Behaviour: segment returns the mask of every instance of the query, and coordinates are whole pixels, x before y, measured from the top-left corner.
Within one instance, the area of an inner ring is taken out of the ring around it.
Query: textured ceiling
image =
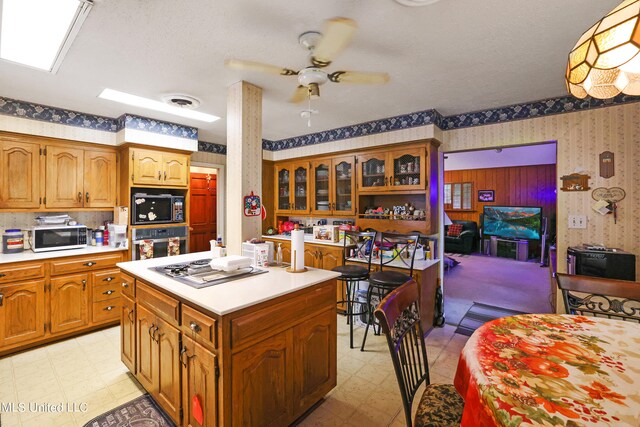
[[[96,4],[57,74],[53,75],[0,61],[0,95],[43,104],[114,117],[126,112],[198,127],[201,140],[225,144],[226,129],[226,87],[242,78],[263,88],[263,138],[275,140],[420,110],[434,108],[446,115],[565,95],[563,76],[567,54],[582,33],[618,4],[620,0],[442,0],[430,6],[415,8],[403,7],[391,0],[268,0],[95,0]],[[351,46],[334,61],[328,70],[388,71],[392,81],[384,87],[327,83],[322,88],[322,98],[312,106],[320,111],[309,129],[298,114],[304,107],[286,102],[296,85],[295,78],[224,69],[223,62],[228,58],[250,59],[298,69],[306,66],[306,52],[297,45],[297,35],[308,30],[321,30],[323,21],[334,16],[345,16],[357,20],[359,27]],[[206,124],[98,99],[97,95],[106,87],[157,99],[163,94],[178,92],[190,94],[204,101],[199,110],[224,117],[216,123]]]

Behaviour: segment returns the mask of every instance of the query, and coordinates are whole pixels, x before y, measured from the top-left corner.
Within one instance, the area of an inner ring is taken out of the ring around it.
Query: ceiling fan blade
[[[315,48],[311,60],[314,66],[319,67],[325,67],[329,65],[338,54],[342,52],[350,42],[357,28],[356,22],[348,18],[337,17],[326,21],[325,28],[322,37]]]
[[[328,75],[329,80],[333,82],[340,83],[342,82],[347,83],[370,84],[382,84],[386,83],[390,80],[390,76],[386,73],[368,72],[342,71],[337,71]]]
[[[309,89],[305,86],[299,85],[301,86],[298,86],[293,94],[289,100],[289,102],[294,103],[299,103],[304,101],[308,98]]]
[[[241,60],[235,59],[229,59],[225,61],[225,66],[229,68],[236,69],[255,71],[266,73],[283,75],[287,76],[299,74],[296,71],[289,69],[268,64],[252,61]]]

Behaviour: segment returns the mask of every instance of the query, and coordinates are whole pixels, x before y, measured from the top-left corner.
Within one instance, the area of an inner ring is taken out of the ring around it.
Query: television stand
[[[492,236],[488,239],[484,238],[484,254],[494,257],[502,257],[515,259],[519,261],[528,261],[529,257],[529,244],[528,240],[522,240],[503,239]]]

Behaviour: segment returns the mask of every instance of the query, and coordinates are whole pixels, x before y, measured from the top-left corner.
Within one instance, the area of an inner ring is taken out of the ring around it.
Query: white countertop
[[[331,242],[319,240],[315,240],[312,234],[305,234],[305,243],[316,244],[331,246],[343,247],[344,245],[343,241],[335,242]],[[292,236],[286,235],[262,235],[262,239],[268,239],[283,240],[290,241]]]
[[[439,263],[440,259],[426,260],[420,260],[416,259],[414,262],[414,270],[421,271],[425,270],[430,267]],[[392,267],[409,270],[409,266],[401,260],[397,259],[383,265],[386,267]],[[362,259],[354,258],[348,258],[346,262],[351,262],[366,263],[367,261]],[[380,265],[380,259],[379,258],[371,260],[371,266]]]
[[[43,252],[34,252],[29,249],[22,252],[21,253],[9,254],[0,253],[0,264],[19,262],[42,260],[65,257],[98,254],[120,251],[127,250],[127,248],[114,248],[107,246],[87,246],[86,248]]]
[[[338,277],[339,273],[324,270],[312,269],[303,273],[287,273],[283,267],[266,268],[267,273],[258,275],[200,289],[196,289],[164,275],[149,268],[170,264],[188,262],[212,257],[209,251],[170,257],[118,263],[117,266],[129,273],[216,314],[223,315],[290,293],[303,289],[328,280]]]

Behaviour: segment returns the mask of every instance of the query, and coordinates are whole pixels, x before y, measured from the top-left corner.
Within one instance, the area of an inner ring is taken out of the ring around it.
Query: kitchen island
[[[209,251],[172,257],[120,263],[122,271],[135,278],[135,283],[123,291],[123,305],[121,321],[122,360],[145,388],[177,424],[186,426],[289,425],[307,411],[336,385],[336,313],[335,294],[337,273],[315,269],[302,273],[290,274],[282,268],[268,268],[266,273],[248,277],[200,289],[191,287],[157,271],[156,267],[168,264],[188,263],[210,257]]]

